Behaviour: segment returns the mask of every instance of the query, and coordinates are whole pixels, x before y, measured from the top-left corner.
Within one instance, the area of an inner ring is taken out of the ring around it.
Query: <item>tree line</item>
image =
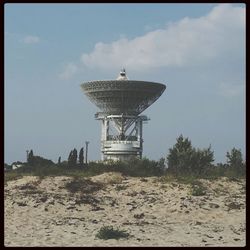
[[[77,151],[78,150],[74,148],[72,151],[70,151],[68,158],[68,163],[67,161],[68,166],[72,167],[77,166],[83,167],[84,165],[84,148],[82,147],[79,152],[79,156],[78,157]],[[59,158],[60,160],[60,157]]]
[[[66,161],[61,162],[61,155],[58,159],[57,165],[60,166],[77,167],[75,166],[84,167],[84,148],[82,147],[79,152],[79,154],[78,156],[77,149],[75,148],[69,152],[68,160]],[[52,161],[44,158],[43,157],[34,155],[32,148],[28,153],[27,160],[27,164],[31,166],[45,166],[54,165],[56,164]]]
[[[233,148],[231,151],[226,152],[226,163],[222,163],[214,164],[214,152],[211,148],[211,144],[209,147],[202,149],[193,147],[190,139],[184,138],[182,134],[176,139],[176,143],[169,150],[165,158],[162,157],[159,161],[155,161],[144,158],[140,160],[136,158],[126,162],[115,162],[109,161],[108,164],[105,162],[96,162],[84,163],[84,150],[83,146],[79,151],[79,155],[76,148],[70,151],[67,161],[61,161],[61,157],[58,158],[57,164],[52,161],[39,156],[35,156],[32,149],[29,152],[27,158],[27,163],[24,164],[28,170],[30,165],[34,170],[34,167],[51,166],[58,166],[64,168],[65,166],[65,172],[68,169],[74,169],[75,167],[79,167],[87,171],[91,171],[94,173],[101,173],[104,171],[119,171],[125,174],[131,174],[134,176],[159,176],[169,174],[176,176],[192,175],[197,177],[220,176],[227,176],[244,177],[246,172],[246,163],[244,160],[240,149]]]
[[[219,162],[217,165],[213,164],[214,160],[214,153],[211,149],[211,144],[208,148],[202,149],[197,149],[193,147],[191,142],[188,138],[184,138],[181,134],[177,139],[176,143],[173,147],[169,149],[169,152],[166,158],[166,163],[167,171],[175,175],[184,175],[205,176],[216,174],[219,175],[234,175],[241,176],[245,175],[246,168],[246,164],[243,160],[242,154],[240,149],[233,148],[231,151],[226,153],[226,158],[227,160],[225,164]]]

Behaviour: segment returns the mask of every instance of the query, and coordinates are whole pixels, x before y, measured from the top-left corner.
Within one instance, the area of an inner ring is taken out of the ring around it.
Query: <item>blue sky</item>
[[[175,144],[177,137],[181,134],[191,140],[194,147],[206,148],[211,144],[215,157],[215,162],[226,162],[225,153],[235,147],[241,149],[245,157],[245,5],[241,4],[5,4],[5,79],[4,83],[5,95],[5,162],[10,163],[17,160],[26,161],[26,149],[33,149],[34,153],[56,162],[59,156],[66,160],[71,149],[75,148],[80,149],[86,140],[90,141],[89,150],[89,160],[100,160],[100,123],[93,118],[98,109],[84,96],[80,88],[81,83],[89,80],[116,79],[120,69],[124,66],[130,79],[155,81],[166,84],[167,89],[157,102],[142,113],[152,118],[144,127],[144,156],[156,160],[167,155],[169,148]]]

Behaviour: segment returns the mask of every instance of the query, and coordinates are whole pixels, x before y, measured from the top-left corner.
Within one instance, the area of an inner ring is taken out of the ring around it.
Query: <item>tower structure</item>
[[[125,69],[122,69],[117,79],[115,80],[101,80],[85,82],[81,84],[81,87],[84,92],[89,98],[101,111],[95,114],[95,118],[101,121],[102,126],[101,133],[101,144],[102,160],[106,160],[110,159],[115,160],[127,160],[133,157],[142,157],[143,147],[143,123],[150,119],[145,115],[139,115],[160,97],[164,91],[166,87],[165,85],[160,83],[134,80],[130,80],[127,78]]]

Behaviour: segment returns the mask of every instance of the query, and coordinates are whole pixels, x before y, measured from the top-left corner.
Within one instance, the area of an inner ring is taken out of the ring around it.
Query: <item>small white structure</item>
[[[14,170],[23,166],[23,164],[12,164],[12,169]]]

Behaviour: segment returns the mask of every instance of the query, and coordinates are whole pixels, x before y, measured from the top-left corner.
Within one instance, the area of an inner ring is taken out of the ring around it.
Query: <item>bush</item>
[[[33,175],[42,178],[46,176],[64,176],[62,175],[77,177],[82,177],[87,176],[87,175],[86,171],[82,171],[84,170],[79,167],[74,167],[70,168],[69,169],[67,165],[60,164],[62,165],[52,165],[38,166],[40,165],[31,166],[26,164],[26,165],[17,169],[11,172],[14,172],[26,175]]]
[[[123,185],[124,186],[120,185],[117,185],[115,188],[115,190],[119,191],[124,190],[128,189],[127,188],[127,186]]]
[[[20,178],[22,178],[23,175],[19,173],[15,172],[17,171],[12,171],[10,172],[6,172],[4,176],[4,180],[5,184],[9,181],[16,180]]]
[[[129,233],[124,232],[126,231],[115,229],[111,226],[105,226],[103,227],[102,227],[96,235],[97,238],[106,240],[110,239],[114,239],[127,238],[129,237]]]
[[[241,150],[234,148],[230,151],[232,152],[227,152],[226,156],[227,158],[227,162],[229,166],[233,168],[240,169],[242,166],[243,168],[243,160]]]
[[[97,191],[103,188],[103,186],[102,184],[93,182],[90,180],[77,177],[75,177],[72,181],[68,182],[65,186],[66,189],[72,193],[78,192],[80,191],[86,193],[92,193]]]
[[[33,154],[33,150],[32,149],[29,153],[27,163],[28,161],[28,165],[33,166],[43,166],[54,165],[54,162],[50,160],[44,158],[40,156],[36,156]]]
[[[94,175],[101,174],[107,172],[119,172],[125,175],[136,177],[140,177],[159,176],[163,175],[165,172],[164,165],[161,164],[161,161],[152,161],[148,159],[145,158],[141,159],[135,158],[128,161],[112,161],[96,163],[97,162],[90,162],[86,168],[85,169],[89,176],[90,175]]]
[[[206,191],[207,191],[206,187],[204,187],[200,181],[197,181],[193,182],[191,191],[191,195],[196,196],[201,196],[206,195]]]
[[[196,149],[192,146],[191,142],[188,138],[184,138],[181,134],[177,139],[176,143],[173,147],[169,149],[169,153],[167,159],[168,170],[175,175],[185,175],[189,174],[199,176],[206,175],[214,160],[213,153],[210,146],[206,149],[200,150],[201,149]]]

